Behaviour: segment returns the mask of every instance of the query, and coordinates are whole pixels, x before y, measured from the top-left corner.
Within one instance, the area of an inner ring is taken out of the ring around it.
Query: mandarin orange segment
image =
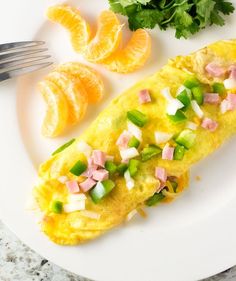
[[[90,67],[80,63],[76,62],[69,62],[58,66],[56,69],[58,71],[67,73],[75,77],[75,78],[79,78],[85,89],[87,93],[89,103],[96,103],[100,101],[104,95],[104,84],[99,74],[94,70]]]
[[[61,90],[57,85],[50,81],[45,81],[39,82],[39,89],[47,105],[47,110],[43,123],[42,130],[42,134],[46,137],[54,137],[59,135],[65,128],[67,123],[68,117],[68,111],[67,102],[62,91]]]
[[[108,57],[118,48],[121,40],[122,26],[119,21],[116,15],[111,11],[103,11],[100,15],[98,19],[98,27],[97,32],[94,38],[89,42],[88,46],[84,50],[83,54],[86,59],[91,62],[99,62]]]
[[[146,30],[142,29],[137,29],[133,34],[130,40],[124,49],[118,50],[109,57],[102,62],[106,68],[112,71],[122,73],[127,73],[132,72],[138,69],[144,65],[150,54],[151,48],[151,40],[150,36]]]
[[[68,115],[68,123],[71,124],[75,124],[79,122],[84,116],[86,112],[88,104],[88,97],[83,85],[79,79],[69,74],[56,71],[54,71],[49,74],[46,78],[46,80],[48,80],[52,82],[57,85],[64,94],[66,98],[69,112]]]
[[[49,7],[47,11],[47,17],[52,21],[60,24],[64,27],[70,32],[71,40],[72,45],[75,51],[80,52],[82,52],[88,43],[90,36],[90,30],[89,26],[86,22],[81,16],[78,9],[71,7],[67,5],[58,5],[50,7]]]

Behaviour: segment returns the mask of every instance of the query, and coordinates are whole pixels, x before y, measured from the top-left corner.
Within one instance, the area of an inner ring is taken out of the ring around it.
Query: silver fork
[[[23,75],[27,73],[33,72],[46,67],[52,64],[52,62],[48,62],[46,60],[51,56],[42,54],[48,50],[47,48],[43,48],[45,43],[44,41],[24,41],[22,42],[16,42],[12,43],[0,44],[0,82],[17,76]],[[46,62],[40,62],[42,61],[46,61]]]

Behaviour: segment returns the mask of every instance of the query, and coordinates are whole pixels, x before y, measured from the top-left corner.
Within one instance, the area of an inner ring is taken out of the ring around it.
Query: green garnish
[[[176,97],[181,103],[182,101],[182,103],[185,107],[185,108],[189,106],[191,102],[191,97],[187,91],[188,90],[183,90],[183,91],[179,93]]]
[[[189,89],[191,89],[195,87],[197,87],[201,84],[200,83],[196,78],[192,78],[190,79],[189,79],[184,82],[184,86]]]
[[[165,30],[169,27],[175,29],[175,37],[179,38],[183,37],[188,38],[208,26],[213,25],[224,26],[225,21],[222,15],[228,15],[234,12],[233,4],[226,0],[177,0],[179,1],[170,0],[109,0],[110,6],[113,11],[119,13],[128,17],[129,27],[131,30],[135,30],[139,28],[144,28],[153,29],[157,24],[161,30]]]
[[[105,180],[101,182],[98,182],[94,188],[90,191],[90,195],[92,199],[95,204],[99,203],[102,199],[112,191],[115,186],[115,183],[113,181],[109,180]]]
[[[128,169],[128,165],[124,163],[121,163],[117,168],[117,170],[120,175],[124,175],[125,171]]]
[[[213,84],[212,87],[214,93],[218,93],[220,95],[224,95],[226,92],[226,90],[223,83],[219,83],[217,82]]]
[[[76,139],[71,139],[71,140],[61,146],[56,150],[52,153],[53,156],[58,153],[64,150],[72,144],[75,140]]]
[[[196,87],[192,88],[192,91],[193,97],[196,101],[198,104],[198,105],[202,105],[203,103],[203,90],[201,86]]]
[[[196,135],[193,131],[189,129],[186,129],[182,131],[175,139],[176,143],[179,143],[177,144],[182,145],[187,149],[191,148],[194,145],[195,141]]]
[[[149,145],[149,146],[143,149],[141,153],[141,158],[143,162],[144,162],[150,159],[155,156],[159,155],[162,151],[163,150],[159,147],[155,145]]]
[[[173,122],[178,123],[176,122],[181,122],[187,119],[187,118],[184,113],[180,110],[177,110],[176,114],[175,115],[171,115],[167,114],[168,118]]]
[[[137,138],[133,136],[130,140],[128,144],[129,147],[133,147],[138,148],[140,144],[140,142]]]
[[[148,117],[144,114],[141,112],[137,110],[131,110],[133,111],[128,111],[127,114],[127,118],[133,123],[139,127],[143,127],[148,121]]]
[[[135,159],[131,159],[129,162],[128,167],[129,172],[131,177],[137,174],[139,165],[140,165],[140,161]]]
[[[58,214],[62,213],[63,209],[63,203],[60,201],[55,200],[55,202],[54,200],[51,204],[51,211],[54,213]]]
[[[151,206],[155,205],[163,200],[165,197],[162,193],[156,193],[148,199],[145,204],[150,207]]]
[[[115,173],[117,170],[117,166],[111,161],[106,161],[105,164],[105,168],[111,175]]]
[[[185,147],[181,145],[177,145],[175,148],[174,153],[174,160],[182,160],[184,156],[185,152]]]
[[[172,186],[175,193],[176,193],[178,185],[178,183],[174,181],[172,181],[170,182]]]
[[[78,160],[75,164],[70,170],[71,173],[77,176],[79,176],[84,172],[86,171],[87,167],[87,165],[83,162],[79,160],[79,162]]]

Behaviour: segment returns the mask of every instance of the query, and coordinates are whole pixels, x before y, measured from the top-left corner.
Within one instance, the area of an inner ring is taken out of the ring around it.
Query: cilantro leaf
[[[233,13],[234,9],[234,7],[232,3],[230,2],[229,2],[222,0],[215,0],[216,4],[215,8],[219,11],[225,15],[230,15],[228,14]]]

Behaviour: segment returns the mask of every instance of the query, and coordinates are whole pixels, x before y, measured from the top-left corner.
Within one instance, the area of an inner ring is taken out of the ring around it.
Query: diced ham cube
[[[155,170],[155,177],[160,180],[160,181],[165,183],[167,179],[167,172],[165,168],[160,167],[156,167]]]
[[[142,104],[146,103],[151,102],[151,99],[149,91],[150,90],[144,89],[140,91],[139,94],[139,103]]]
[[[92,180],[94,179],[89,178],[84,181],[85,182],[80,183],[80,187],[83,192],[85,192],[89,191],[92,187],[96,185],[96,181]]]
[[[220,102],[220,97],[218,93],[208,93],[204,94],[204,103],[213,104],[219,104]]]
[[[109,172],[108,171],[104,169],[99,169],[101,170],[97,170],[93,172],[93,176],[92,176],[94,180],[101,181],[108,179],[109,175]]]
[[[106,154],[103,152],[99,150],[94,150],[92,154],[93,162],[94,164],[99,166],[104,167],[106,160]]]
[[[116,144],[119,148],[120,150],[128,148],[128,144],[132,136],[131,133],[125,130],[126,131],[123,131],[121,135],[119,137],[116,143]]]
[[[66,182],[66,186],[68,189],[70,193],[76,193],[80,191],[79,186],[77,182],[78,181],[73,180],[72,181],[68,181]]]
[[[167,144],[166,144],[163,149],[162,154],[162,159],[167,160],[173,160],[174,148],[175,147],[171,147]]]
[[[205,68],[209,75],[213,77],[219,77],[225,74],[226,71],[224,67],[223,67],[217,63],[216,62],[212,62],[208,64],[207,64]]]
[[[216,130],[218,126],[218,123],[215,121],[209,118],[204,118],[201,125],[203,128],[208,130],[212,132]]]

